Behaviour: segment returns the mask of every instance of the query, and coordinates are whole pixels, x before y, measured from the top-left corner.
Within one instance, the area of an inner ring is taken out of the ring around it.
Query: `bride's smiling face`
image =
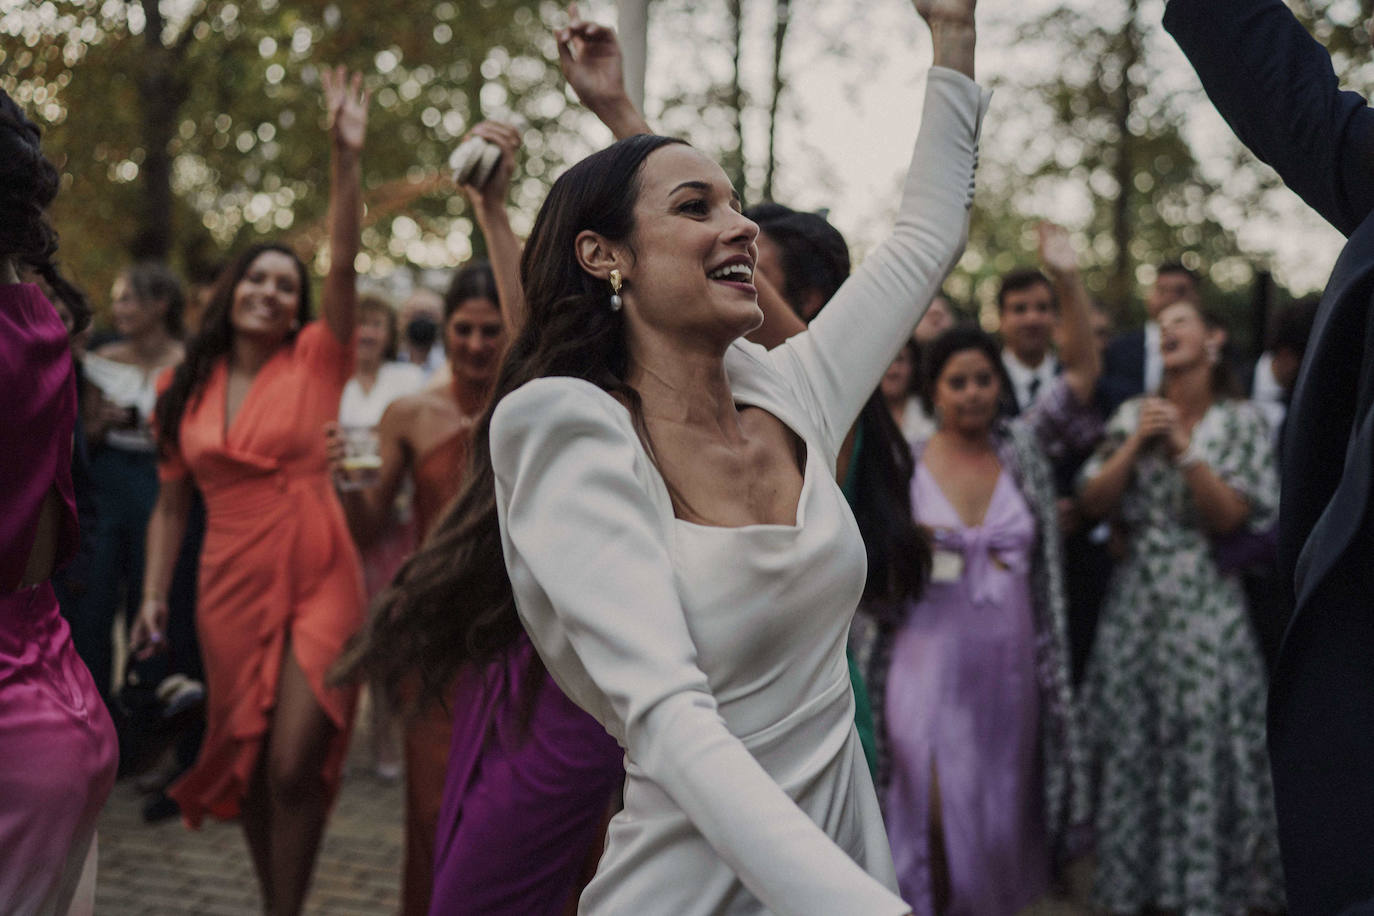
[[[673,334],[726,344],[756,328],[763,321],[753,280],[758,257],[758,226],[741,213],[739,199],[720,166],[690,146],[674,144],[654,151],[645,160],[639,178],[639,192],[634,208],[634,228],[627,247],[633,252],[625,269],[623,296],[628,321]]]

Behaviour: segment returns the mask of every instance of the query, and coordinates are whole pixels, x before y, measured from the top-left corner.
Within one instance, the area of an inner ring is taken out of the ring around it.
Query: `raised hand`
[[[934,54],[933,65],[955,70],[972,79],[974,75],[974,53],[976,38],[974,15],[976,0],[914,0],[917,11],[930,27]]]
[[[571,3],[568,8],[570,24],[555,33],[559,54],[560,67],[569,84],[581,102],[594,112],[601,107],[619,102],[626,94],[625,89],[622,52],[614,29],[581,19],[577,3]]]
[[[914,0],[917,12],[927,23],[934,25],[937,21],[973,25],[976,0]]]
[[[515,165],[515,158],[521,143],[520,131],[512,125],[496,121],[483,121],[476,125],[463,140],[476,135],[501,148],[502,154],[495,170],[480,188],[464,184],[461,188],[475,206],[500,207],[504,205]]]
[[[336,147],[354,152],[360,152],[364,144],[371,90],[362,89],[362,73],[349,74],[343,65],[321,70],[321,81],[325,96],[326,107],[329,114],[329,131]]]
[[[1052,223],[1042,221],[1037,226],[1039,257],[1047,273],[1053,276],[1069,276],[1078,272],[1077,254],[1070,240],[1069,233],[1063,228]]]

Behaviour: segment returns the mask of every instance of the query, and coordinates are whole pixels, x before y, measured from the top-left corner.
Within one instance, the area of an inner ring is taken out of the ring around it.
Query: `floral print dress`
[[[1180,470],[1159,450],[1146,450],[1138,459],[1120,504],[1120,519],[1127,528],[1127,555],[1116,568],[1087,670],[1084,699],[1093,773],[1098,862],[1097,902],[1111,912],[1130,913],[1149,908],[1192,914],[1229,914],[1283,910],[1282,876],[1265,735],[1266,676],[1240,581],[1219,571],[1209,539]],[[1252,511],[1246,527],[1257,532],[1273,524],[1277,500],[1276,470],[1264,420],[1252,404],[1222,400],[1211,407],[1193,431],[1194,448],[1215,474],[1247,499]],[[1125,402],[1109,423],[1106,439],[1080,473],[1080,482],[1093,477],[1136,428],[1141,400]]]

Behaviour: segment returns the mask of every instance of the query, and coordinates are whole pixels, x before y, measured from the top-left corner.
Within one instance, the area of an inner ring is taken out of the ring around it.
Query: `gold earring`
[[[613,292],[610,298],[610,308],[614,311],[619,311],[623,305],[623,300],[619,294],[621,289],[623,280],[619,269],[611,269],[609,279]]]

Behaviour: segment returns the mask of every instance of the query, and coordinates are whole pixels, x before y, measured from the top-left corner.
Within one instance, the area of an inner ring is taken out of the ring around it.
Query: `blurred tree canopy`
[[[562,13],[558,4],[509,0],[392,0],[384,12],[364,0],[47,0],[0,12],[0,82],[45,130],[44,149],[61,165],[64,186],[52,213],[63,235],[61,258],[99,302],[119,268],[133,258],[163,257],[195,276],[259,236],[283,238],[316,255],[327,201],[328,151],[318,69],[338,62],[362,71],[374,94],[364,168],[368,213],[359,268],[383,273],[406,261],[421,268],[453,266],[479,247],[463,196],[441,178],[449,155],[467,129],[483,117],[514,118],[524,129],[524,148],[512,192],[518,210],[532,214],[545,191],[544,177],[590,148],[578,135],[586,119],[569,101],[558,71],[550,24]]]

